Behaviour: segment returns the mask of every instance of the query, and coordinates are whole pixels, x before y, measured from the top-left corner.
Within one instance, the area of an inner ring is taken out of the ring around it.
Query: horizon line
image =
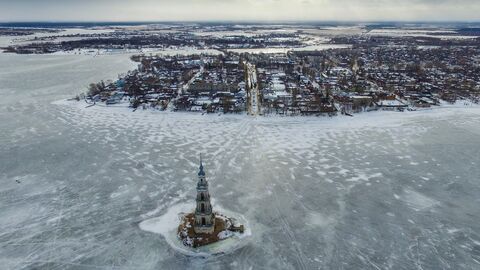
[[[146,24],[163,23],[248,23],[259,23],[263,24],[276,23],[344,23],[435,23],[480,23],[480,19],[468,20],[301,20],[303,19],[295,20],[265,20],[259,19],[261,20],[31,20],[33,21],[25,20],[18,20],[4,21],[0,20],[0,24],[12,24],[19,23],[17,24],[38,23],[50,23],[54,24],[65,23],[71,24],[78,23],[98,23],[107,24],[130,23],[134,23],[138,24],[142,23]]]

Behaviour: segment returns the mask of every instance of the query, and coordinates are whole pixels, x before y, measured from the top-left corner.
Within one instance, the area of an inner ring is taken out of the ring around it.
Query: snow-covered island
[[[208,182],[206,179],[201,159],[198,175],[196,203],[196,207],[194,211],[182,212],[189,208],[188,204],[174,206],[164,215],[160,217],[147,220],[139,224],[140,228],[146,231],[162,234],[166,238],[168,243],[174,248],[188,255],[196,255],[206,256],[226,253],[240,247],[246,237],[251,235],[250,230],[245,227],[241,222],[246,223],[245,219],[240,215],[228,211],[214,212],[211,202],[210,194],[208,190]],[[180,223],[175,231],[174,218],[175,216],[174,211],[178,211],[176,216],[180,219]]]
[[[221,214],[213,212],[213,209],[210,200],[210,195],[208,189],[208,182],[205,177],[205,173],[201,160],[198,175],[199,179],[197,185],[196,207],[194,212],[183,215],[182,220],[178,228],[178,235],[184,245],[191,247],[197,247],[211,244],[233,236],[234,233],[239,233],[243,234],[245,230],[243,225],[236,225],[234,219]]]

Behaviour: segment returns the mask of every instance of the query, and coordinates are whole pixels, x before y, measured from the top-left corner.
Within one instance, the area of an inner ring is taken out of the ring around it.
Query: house
[[[401,111],[405,110],[408,106],[408,105],[404,103],[397,99],[393,100],[390,99],[386,100],[381,100],[374,102],[375,105],[378,109],[383,110],[389,110],[391,111],[396,110]]]

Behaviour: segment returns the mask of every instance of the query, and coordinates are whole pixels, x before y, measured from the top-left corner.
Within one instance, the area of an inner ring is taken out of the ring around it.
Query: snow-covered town
[[[418,48],[406,46],[402,47],[365,47],[359,45],[354,49],[350,48],[268,54],[235,53],[229,52],[212,55],[156,56],[136,55],[131,58],[138,63],[138,68],[128,72],[117,80],[91,84],[84,99],[91,104],[121,105],[133,108],[211,113],[252,113],[252,102],[249,96],[254,96],[258,99],[259,115],[277,114],[284,115],[325,115],[332,116],[338,114],[351,115],[355,113],[378,110],[390,110],[399,111],[423,109],[450,103],[478,104],[480,99],[480,59],[470,55],[480,55],[479,47],[448,47]],[[250,83],[249,78],[255,73],[255,83]]]
[[[128,54],[137,65],[136,69],[124,70],[116,79],[97,82],[93,81],[87,89],[75,89],[79,95],[77,99],[85,100],[90,104],[160,110],[208,113],[246,113],[256,115],[351,115],[361,112],[379,110],[392,110],[396,111],[415,110],[456,103],[478,104],[480,93],[480,30],[467,24],[440,27],[426,24],[398,27],[394,24],[371,24],[361,25],[356,24],[334,27],[314,24],[296,25],[175,24],[134,25],[130,26],[106,25],[88,29],[66,29],[5,28],[2,33],[16,36],[15,41],[0,47],[5,53],[26,54],[80,55]],[[29,33],[37,33],[35,38],[27,38]]]

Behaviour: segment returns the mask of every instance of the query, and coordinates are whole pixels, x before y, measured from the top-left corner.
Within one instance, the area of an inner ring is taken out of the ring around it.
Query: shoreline
[[[432,108],[413,111],[406,111],[402,112],[392,111],[376,111],[357,113],[352,117],[344,115],[339,115],[331,117],[323,116],[290,116],[276,115],[250,116],[245,113],[239,114],[204,114],[192,112],[181,112],[152,110],[152,109],[132,111],[132,108],[116,106],[114,110],[112,110],[106,106],[100,106],[86,107],[84,103],[74,101],[58,100],[50,104],[77,110],[81,115],[87,115],[90,121],[98,122],[106,124],[113,122],[118,122],[119,118],[125,119],[122,121],[144,121],[147,123],[155,123],[159,120],[184,121],[209,121],[224,120],[236,122],[239,121],[248,121],[254,123],[265,125],[271,125],[286,123],[301,124],[300,128],[308,128],[308,125],[313,123],[317,126],[322,126],[328,129],[332,128],[337,129],[383,128],[394,127],[405,125],[417,119],[426,118],[438,120],[447,119],[453,115],[480,115],[480,105],[469,106],[459,105],[444,105]]]

